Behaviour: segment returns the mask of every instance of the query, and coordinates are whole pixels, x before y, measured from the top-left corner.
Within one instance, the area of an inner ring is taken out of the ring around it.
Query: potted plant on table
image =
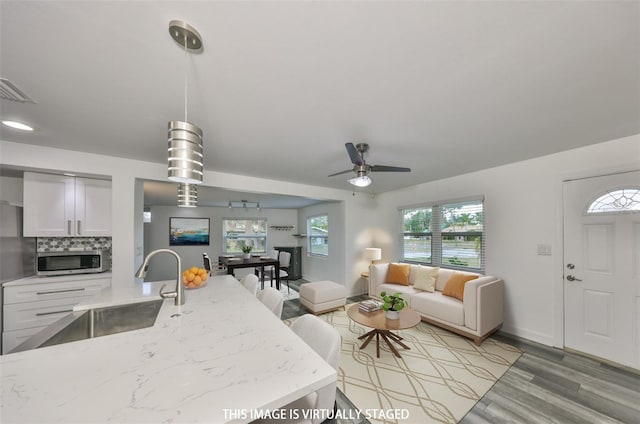
[[[401,295],[399,292],[394,294],[387,295],[386,291],[382,291],[380,294],[384,303],[381,308],[386,312],[386,317],[389,319],[399,319],[399,313],[405,306],[405,302]]]
[[[250,245],[243,245],[241,248],[241,249],[243,253],[243,258],[246,259],[250,259],[251,255],[250,253],[252,249],[252,246]]]

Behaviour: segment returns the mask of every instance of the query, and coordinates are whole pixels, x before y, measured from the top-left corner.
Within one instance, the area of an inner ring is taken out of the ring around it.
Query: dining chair
[[[289,269],[291,257],[291,253],[289,252],[282,251],[279,256],[280,268],[280,281],[286,281],[288,294],[290,293],[289,282]],[[273,275],[274,269],[271,269],[271,285],[273,281]]]
[[[216,275],[222,275],[226,274],[226,269],[225,269],[219,265],[216,269],[212,269],[211,265],[211,261],[206,252],[204,253],[203,254],[203,268],[208,272],[209,276]]]
[[[240,281],[243,286],[250,292],[255,295],[256,295],[257,290],[259,282],[259,278],[256,275],[252,274],[248,274]]]
[[[338,372],[341,344],[341,336],[335,328],[317,316],[310,314],[306,314],[294,321],[290,328],[295,333],[320,356]],[[334,409],[336,397],[336,381],[304,397],[294,401],[281,408],[287,412],[282,416],[289,417],[299,417],[294,422],[299,423],[318,424],[323,422],[323,417],[331,416]],[[305,420],[303,413],[305,411],[317,411]],[[264,420],[259,423],[271,422]]]
[[[279,318],[281,318],[283,308],[284,300],[284,295],[278,290],[272,287],[268,287],[263,290],[259,292],[257,296],[260,301],[272,312]]]
[[[259,267],[255,267],[255,275],[259,276],[262,283],[262,284],[261,288],[264,289],[264,281],[265,277],[264,275],[268,273],[272,275],[274,268],[273,264],[268,266],[263,267],[265,268]],[[276,259],[276,261],[279,257],[279,253],[281,253],[277,250],[273,249],[268,252],[267,256],[272,259]],[[264,273],[263,275],[263,271],[264,269]]]
[[[203,254],[203,267],[208,273],[210,277],[211,275],[211,264],[210,259],[207,254],[206,252],[204,253]]]
[[[289,269],[291,258],[291,252],[280,251],[278,256],[279,260],[280,274],[279,274],[281,283],[285,279],[287,285],[288,293],[290,293],[289,282]],[[265,268],[265,274],[269,273],[270,285],[273,286],[275,267],[271,266]]]

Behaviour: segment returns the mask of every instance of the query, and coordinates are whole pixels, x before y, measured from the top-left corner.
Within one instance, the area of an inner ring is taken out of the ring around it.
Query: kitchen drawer
[[[57,282],[28,284],[4,287],[4,305],[14,304],[18,303],[59,299],[82,296],[90,296],[96,294],[102,289],[110,285],[110,278],[99,278],[101,279],[80,280]]]
[[[88,297],[86,296],[77,296],[77,297],[47,300],[32,302],[4,305],[3,312],[3,331],[21,330],[21,329],[47,326],[55,322],[67,314],[71,313],[74,306]]]
[[[13,349],[46,327],[35,327],[26,329],[7,332],[2,332],[2,354],[10,353]]]

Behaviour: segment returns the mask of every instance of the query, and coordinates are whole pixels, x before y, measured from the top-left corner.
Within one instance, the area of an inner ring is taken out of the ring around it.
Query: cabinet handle
[[[86,289],[84,288],[74,288],[76,289],[71,289],[57,290],[40,292],[36,292],[37,295],[49,294],[62,293],[68,292],[83,291]]]
[[[71,220],[68,220],[67,227],[68,236],[69,235],[71,235]]]
[[[68,313],[74,311],[71,309],[67,309],[69,310],[62,310],[58,311],[46,312],[37,313],[34,315],[39,316],[43,316],[55,314],[62,313]]]
[[[81,222],[79,219],[77,222],[77,235],[80,235],[81,233]]]

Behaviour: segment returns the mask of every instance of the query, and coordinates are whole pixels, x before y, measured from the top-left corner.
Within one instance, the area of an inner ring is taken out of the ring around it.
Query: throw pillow
[[[445,285],[442,294],[448,296],[456,298],[463,301],[464,293],[464,287],[467,282],[474,279],[478,279],[478,275],[470,275],[464,274],[457,272],[453,272],[453,273]]]
[[[387,277],[385,283],[405,285],[409,286],[409,278],[410,264],[390,263]]]
[[[435,292],[435,287],[436,281],[440,267],[434,267],[418,266],[416,274],[416,279],[414,284],[414,288],[419,290],[431,292]]]

